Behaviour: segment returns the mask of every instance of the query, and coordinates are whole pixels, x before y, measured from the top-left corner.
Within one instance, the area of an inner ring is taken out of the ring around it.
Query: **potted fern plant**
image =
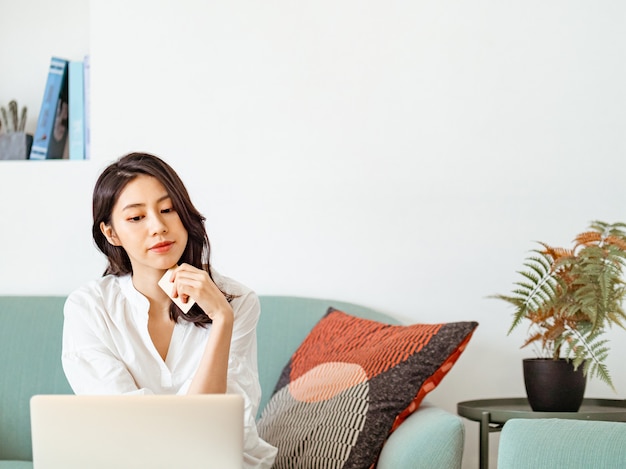
[[[609,352],[608,341],[603,334],[614,326],[624,328],[626,315],[622,306],[626,291],[623,273],[626,262],[626,223],[591,222],[588,230],[576,235],[572,248],[554,247],[539,241],[541,248],[533,250],[524,263],[524,270],[520,271],[521,280],[516,282],[512,294],[492,296],[512,304],[515,308],[509,334],[525,321],[529,322],[528,336],[522,347],[534,344],[540,358],[524,360],[524,375],[528,398],[533,410],[552,411],[577,411],[582,403],[587,376],[596,377],[614,388],[605,362]],[[562,374],[573,377],[574,383],[561,384],[556,378]],[[547,378],[546,382],[532,382],[539,378]],[[544,369],[553,365],[560,369]],[[574,396],[574,388],[578,388],[578,394]],[[536,391],[544,394],[536,397]]]

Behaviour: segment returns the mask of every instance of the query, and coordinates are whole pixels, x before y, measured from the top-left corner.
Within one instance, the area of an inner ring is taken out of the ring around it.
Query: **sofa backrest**
[[[71,389],[64,375],[61,364],[61,341],[64,297],[54,297],[6,296],[0,298],[0,460],[32,460],[29,409],[30,397],[35,394],[71,394]]]

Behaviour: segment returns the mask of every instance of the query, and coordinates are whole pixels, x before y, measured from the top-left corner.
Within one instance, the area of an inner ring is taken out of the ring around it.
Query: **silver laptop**
[[[243,465],[243,421],[244,403],[241,395],[215,394],[213,395],[165,396],[118,395],[114,396],[36,395],[30,401],[34,469],[241,469]]]

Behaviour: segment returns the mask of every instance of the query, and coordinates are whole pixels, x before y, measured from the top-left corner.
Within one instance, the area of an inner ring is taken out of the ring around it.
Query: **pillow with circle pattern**
[[[273,469],[319,468],[330,469],[352,469],[373,467],[387,437],[411,413],[416,410],[426,394],[434,389],[460,356],[478,324],[474,322],[462,322],[439,324],[390,325],[357,317],[329,308],[327,314],[319,321],[293,355],[283,370],[273,393],[258,422],[258,430],[261,437],[279,449]]]

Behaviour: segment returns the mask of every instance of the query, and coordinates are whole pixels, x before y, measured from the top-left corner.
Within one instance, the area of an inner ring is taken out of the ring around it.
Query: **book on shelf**
[[[65,149],[68,133],[68,61],[54,56],[51,60],[42,103],[29,159],[39,160],[44,159],[62,159]]]
[[[91,63],[90,56],[86,55],[84,58],[84,108],[85,130],[84,128],[85,148],[85,159],[90,159],[90,150],[91,146],[90,131],[91,124],[90,123],[90,113],[91,105],[90,107],[91,75]]]
[[[68,80],[69,112],[68,121],[69,125],[68,146],[69,160],[81,160],[85,159],[85,120],[84,71],[84,61],[70,61],[68,67]]]

